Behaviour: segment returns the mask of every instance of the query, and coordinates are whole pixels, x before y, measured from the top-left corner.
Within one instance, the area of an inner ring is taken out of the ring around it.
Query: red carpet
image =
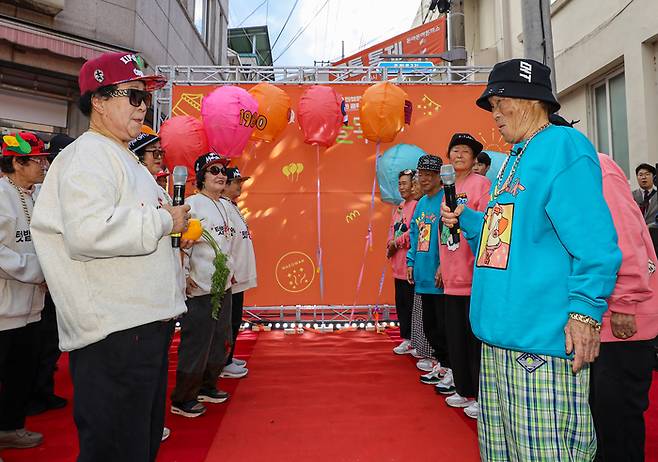
[[[245,462],[267,460],[272,462],[306,460],[323,461],[420,461],[441,460],[478,461],[475,424],[459,410],[448,408],[430,387],[419,383],[417,372],[410,357],[403,358],[393,355],[394,338],[361,331],[342,334],[320,334],[306,333],[302,336],[285,336],[281,331],[261,334],[242,333],[238,345],[238,356],[249,360],[250,375],[243,380],[220,380],[220,386],[233,395],[226,404],[212,405],[204,416],[193,420],[168,414],[167,424],[172,430],[172,437],[161,446],[158,462]],[[5,462],[72,462],[77,454],[77,437],[69,406],[62,410],[52,411],[28,420],[28,428],[45,433],[45,442],[40,448],[2,451]],[[658,462],[658,372],[651,391],[652,406],[647,413],[647,462]],[[63,355],[56,381],[58,393],[70,399],[72,392],[68,371],[67,356]],[[172,355],[170,382],[175,368],[175,355]]]

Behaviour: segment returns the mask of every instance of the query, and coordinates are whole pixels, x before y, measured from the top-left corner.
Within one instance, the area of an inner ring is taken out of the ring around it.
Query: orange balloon
[[[392,142],[395,138],[398,132],[403,128],[405,121],[405,102],[408,98],[406,92],[399,87],[389,82],[382,82],[369,87],[364,93],[360,102],[360,122],[364,137],[370,141],[379,142]]]
[[[256,123],[256,127],[250,138],[253,140],[271,142],[275,140],[282,132],[287,127],[291,108],[291,101],[289,96],[281,89],[271,84],[263,82],[256,85],[248,91],[255,98],[258,103],[258,112],[260,120]]]

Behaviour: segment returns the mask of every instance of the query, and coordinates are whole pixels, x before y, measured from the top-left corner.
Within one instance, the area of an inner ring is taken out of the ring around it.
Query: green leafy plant
[[[211,280],[211,286],[210,291],[211,297],[212,315],[213,319],[217,320],[220,312],[223,299],[224,298],[226,285],[230,271],[228,267],[228,260],[227,256],[223,254],[217,242],[208,230],[204,229],[202,233],[202,238],[213,248],[215,255],[213,262],[214,270]]]

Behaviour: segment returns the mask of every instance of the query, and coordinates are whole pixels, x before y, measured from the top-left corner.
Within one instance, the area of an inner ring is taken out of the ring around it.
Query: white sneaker
[[[248,369],[235,365],[235,363],[232,363],[224,367],[220,375],[221,378],[242,378],[248,374]]]
[[[431,372],[436,364],[436,361],[432,359],[428,358],[422,358],[424,359],[420,359],[416,364],[416,367],[420,370],[426,372]]]
[[[440,363],[437,362],[434,366],[431,371],[426,374],[420,376],[420,380],[422,383],[435,385],[439,383],[442,377],[445,373],[445,369],[441,367]]]
[[[423,356],[417,352],[417,351],[415,348],[411,350],[410,354],[415,358],[419,359],[423,359]]]
[[[443,394],[447,394],[445,395],[451,394],[455,392],[455,388],[452,370],[447,368],[446,368],[443,376],[440,382],[436,384],[435,389],[436,393]]]
[[[163,430],[163,434],[161,440],[161,442],[163,442],[167,439],[168,439],[171,433],[170,429],[168,427],[164,427]]]
[[[479,417],[479,403],[475,400],[472,404],[465,408],[464,407],[464,412],[467,416],[471,418],[476,419]]]
[[[473,404],[477,404],[476,400],[466,398],[461,396],[457,393],[455,393],[447,398],[446,399],[446,404],[452,407],[459,408],[467,408]]]
[[[409,340],[405,340],[393,349],[394,353],[400,355],[406,354],[410,354],[413,349],[412,347],[411,349],[411,341]]]
[[[233,358],[232,363],[233,364],[237,366],[242,368],[246,368],[247,362],[247,361],[241,359],[235,358]]]

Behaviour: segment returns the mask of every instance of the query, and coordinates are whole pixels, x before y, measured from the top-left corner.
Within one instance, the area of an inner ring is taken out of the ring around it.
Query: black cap
[[[480,152],[477,156],[476,158],[477,162],[490,166],[491,164],[491,159],[489,155],[485,152]]]
[[[467,133],[455,133],[452,137],[448,149],[448,153],[455,145],[466,145],[470,147],[473,151],[474,157],[478,155],[483,149],[483,145],[479,142],[471,135]]]
[[[417,170],[427,170],[431,171],[440,172],[441,167],[443,162],[441,158],[437,156],[427,154],[420,157],[418,161]]]
[[[635,170],[637,176],[640,170],[645,170],[649,171],[652,175],[656,175],[656,169],[655,167],[651,165],[646,163],[642,163],[637,166]]]
[[[59,154],[62,150],[74,141],[76,139],[64,134],[58,134],[53,136],[50,140],[48,147],[48,151],[52,157],[54,157]]]
[[[221,164],[225,166],[228,164],[228,159],[217,154],[218,153],[210,152],[209,153],[199,156],[195,162],[194,167],[195,173],[199,173],[205,170],[212,165],[217,164]]]
[[[236,180],[245,181],[249,179],[250,178],[249,176],[245,177],[242,176],[238,168],[237,167],[233,167],[231,168],[227,168],[226,172],[227,174],[227,181]]]
[[[478,106],[488,111],[492,110],[488,97],[495,96],[543,101],[549,105],[549,113],[558,112],[560,105],[553,94],[550,77],[551,69],[538,61],[527,59],[513,59],[496,64],[490,73],[486,89],[476,102]]]
[[[140,157],[144,155],[142,149],[155,142],[160,139],[158,136],[142,132],[133,140],[129,144],[128,149]]]

